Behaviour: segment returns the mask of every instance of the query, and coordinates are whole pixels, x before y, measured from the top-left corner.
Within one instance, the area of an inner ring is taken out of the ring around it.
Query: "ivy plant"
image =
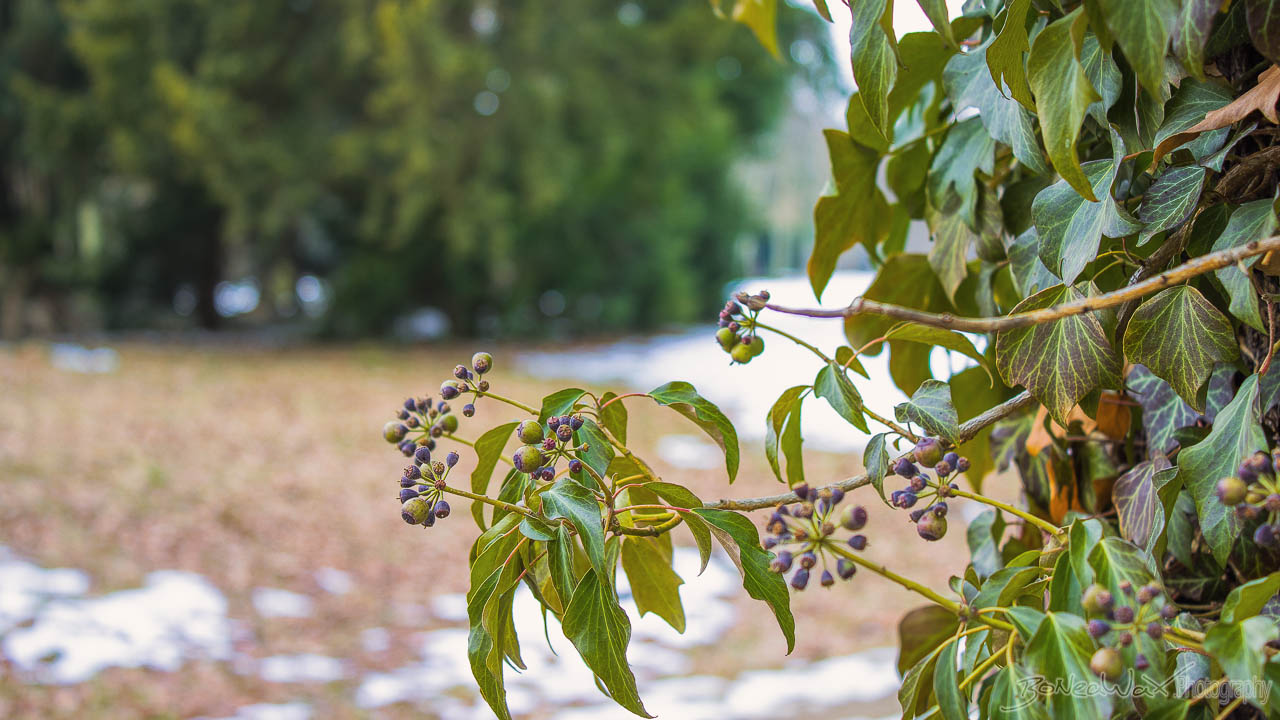
[[[490,388],[494,358],[480,352],[440,386],[439,398],[409,398],[383,432],[411,460],[400,480],[403,519],[430,528],[451,514],[447,496],[468,500],[479,534],[470,553],[469,658],[481,694],[505,720],[504,666],[524,667],[512,619],[513,596],[523,586],[555,619],[609,697],[638,716],[649,716],[626,657],[631,620],[618,602],[618,572],[626,574],[640,613],[654,613],[681,632],[686,624],[672,561],[673,535],[698,547],[704,567],[717,544],[738,567],[744,591],[772,614],[790,649],[796,640],[788,594],[869,573],[918,593],[922,603],[900,620],[903,718],[1280,717],[1280,373],[1275,362],[1280,275],[1277,192],[1280,169],[1280,2],[1268,0],[969,0],[956,18],[940,0],[918,0],[933,30],[897,36],[888,0],[814,1],[820,15],[850,14],[854,92],[844,128],[826,131],[834,183],[814,208],[816,235],[808,272],[814,295],[821,298],[840,257],[858,247],[878,270],[866,293],[837,308],[805,307],[807,298],[773,298],[765,290],[728,299],[715,337],[735,364],[749,363],[774,342],[797,343],[821,361],[814,379],[784,391],[766,416],[765,456],[782,488],[773,496],[706,501],[660,476],[627,445],[628,405],[656,402],[701,429],[723,450],[726,483],[736,477],[741,450],[733,423],[690,384],[676,380],[643,394],[563,389],[531,405]],[[926,543],[944,537],[956,498],[986,507],[966,528],[971,558],[944,587],[931,587],[880,563],[862,532],[869,512],[900,513]],[[854,431],[871,433],[856,477],[819,479],[805,472],[801,407],[826,401]],[[714,0],[713,9],[745,24],[776,54],[776,0]],[[863,357],[881,353],[907,402],[875,409],[862,401]],[[848,345],[823,349],[770,324],[781,313],[842,322]],[[996,471],[1016,474],[1022,500],[1010,504],[983,494],[983,479]],[[956,353],[974,365],[949,377],[933,377],[929,360],[934,351]],[[481,401],[503,411],[488,431],[464,432]],[[931,244],[924,254],[906,251],[906,230],[917,221],[928,228]],[[478,458],[469,479],[450,474],[462,450]]]

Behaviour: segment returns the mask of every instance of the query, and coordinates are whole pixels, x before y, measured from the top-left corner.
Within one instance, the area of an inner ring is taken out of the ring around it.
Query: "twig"
[[[1083,298],[1052,307],[1004,316],[972,318],[958,317],[950,313],[933,313],[857,297],[847,307],[834,309],[812,308],[793,308],[770,303],[766,307],[777,312],[816,318],[845,318],[863,314],[874,314],[936,327],[979,333],[990,333],[1052,322],[1063,318],[1121,305],[1197,276],[1234,264],[1240,260],[1280,248],[1280,235],[1267,238],[1194,258],[1179,266],[1112,292],[1095,297]]]

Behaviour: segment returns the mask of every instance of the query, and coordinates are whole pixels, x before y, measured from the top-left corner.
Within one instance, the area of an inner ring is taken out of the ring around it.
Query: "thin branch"
[[[777,312],[816,318],[845,318],[863,314],[873,314],[948,329],[980,333],[990,333],[1052,322],[1063,318],[1118,306],[1200,275],[1235,264],[1243,259],[1280,249],[1280,235],[1267,238],[1194,258],[1179,266],[1115,291],[1095,297],[1083,298],[1052,307],[1003,316],[974,318],[958,317],[950,313],[933,313],[857,297],[847,307],[833,309],[813,308],[793,308],[769,303],[766,307]]]
[[[1029,392],[1025,391],[1011,399],[986,411],[961,425],[959,429],[958,438],[960,444],[966,442],[988,426],[1021,409],[1031,405],[1034,401]],[[800,500],[793,491],[772,496],[738,499],[724,499],[704,504],[706,508],[742,511],[755,510],[774,506],[780,503],[789,504]],[[869,484],[869,477],[864,473],[833,484],[831,487],[847,491]]]

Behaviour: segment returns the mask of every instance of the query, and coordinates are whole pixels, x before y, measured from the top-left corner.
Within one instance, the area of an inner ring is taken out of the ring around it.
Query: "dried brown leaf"
[[[1256,85],[1222,108],[1208,112],[1203,120],[1185,131],[1172,135],[1161,142],[1154,150],[1154,162],[1181,145],[1198,137],[1201,133],[1229,126],[1242,120],[1256,110],[1273,124],[1280,124],[1280,117],[1277,113],[1277,104],[1280,99],[1280,66],[1274,65],[1260,74]]]

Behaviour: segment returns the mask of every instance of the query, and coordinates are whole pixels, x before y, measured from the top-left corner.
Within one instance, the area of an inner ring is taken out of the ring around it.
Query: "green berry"
[[[1103,586],[1095,583],[1089,586],[1085,591],[1081,600],[1082,607],[1089,613],[1102,613],[1111,610],[1114,605],[1113,595]]]
[[[1248,488],[1244,481],[1236,477],[1225,477],[1218,482],[1216,488],[1216,493],[1218,498],[1222,504],[1230,506],[1236,505],[1244,501],[1248,492]]]
[[[741,364],[749,363],[752,358],[754,358],[755,354],[750,345],[738,344],[733,347],[730,354],[734,362]]]
[[[737,335],[733,331],[726,327],[717,330],[716,334],[716,338],[723,349],[727,352],[731,351],[738,341]]]
[[[924,437],[916,444],[914,448],[915,461],[928,467],[934,466],[941,461],[943,453],[941,444],[937,439],[929,437]]]
[[[524,473],[530,473],[539,468],[545,463],[545,456],[541,448],[535,445],[526,445],[517,449],[513,457],[513,462],[517,470]]]
[[[398,443],[403,440],[409,429],[403,424],[398,422],[392,421],[384,425],[384,439],[390,443]]]
[[[544,431],[542,425],[536,421],[532,420],[524,420],[516,427],[516,437],[523,443],[527,445],[534,445],[542,442],[544,438]]]
[[[1123,661],[1119,652],[1112,648],[1102,648],[1095,652],[1090,661],[1090,668],[1095,674],[1104,679],[1113,681],[1119,678],[1123,670]]]
[[[492,368],[493,362],[493,358],[491,354],[487,352],[476,352],[472,358],[472,369],[478,374],[485,374]]]
[[[454,414],[444,415],[440,422],[440,425],[445,433],[454,433],[459,428],[459,420]]]
[[[752,352],[753,356],[758,356],[764,352],[764,341],[762,337],[758,336],[754,336],[749,346]]]
[[[402,504],[402,517],[406,523],[413,524],[423,524],[432,513],[432,505],[425,498],[418,496],[410,499]]]
[[[928,541],[936,541],[941,539],[946,534],[947,528],[947,519],[934,513],[927,513],[923,514],[917,523],[917,531],[919,536]]]

